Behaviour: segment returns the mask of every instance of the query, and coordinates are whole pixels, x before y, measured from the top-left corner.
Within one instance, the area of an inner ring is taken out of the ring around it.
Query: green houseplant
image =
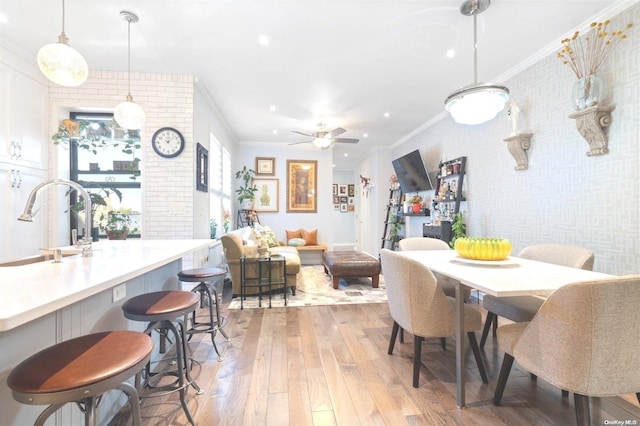
[[[211,239],[215,239],[216,238],[217,228],[218,225],[216,219],[210,219],[210,237]]]
[[[238,195],[238,201],[244,209],[250,209],[253,202],[255,198],[255,194],[258,190],[258,189],[253,182],[253,179],[255,175],[255,171],[244,166],[243,168],[235,173],[235,178],[241,181],[240,187],[235,191]]]
[[[453,249],[456,239],[466,237],[466,226],[463,220],[462,212],[460,212],[453,215],[452,230],[453,235],[449,244]]]
[[[135,227],[134,221],[131,218],[129,213],[111,211],[106,216],[106,222],[102,223],[100,227],[102,231],[104,231],[108,239],[113,240],[125,240],[129,234],[135,233],[139,230]],[[100,218],[103,219],[104,215]]]

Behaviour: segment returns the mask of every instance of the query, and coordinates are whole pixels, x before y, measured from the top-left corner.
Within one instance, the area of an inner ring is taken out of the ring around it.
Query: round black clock
[[[185,141],[183,135],[177,130],[170,127],[164,127],[157,130],[152,137],[152,145],[155,152],[159,155],[165,158],[173,158],[178,156],[183,150],[185,146]]]

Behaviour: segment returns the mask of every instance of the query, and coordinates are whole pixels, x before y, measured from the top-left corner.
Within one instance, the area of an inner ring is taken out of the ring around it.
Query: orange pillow
[[[302,238],[304,239],[307,246],[312,245],[316,245],[318,244],[317,239],[317,229],[315,229],[311,231],[307,231],[303,229],[301,231]]]
[[[286,240],[287,242],[292,239],[295,238],[302,238],[301,229],[299,229],[294,231],[286,230],[285,229],[286,235]]]

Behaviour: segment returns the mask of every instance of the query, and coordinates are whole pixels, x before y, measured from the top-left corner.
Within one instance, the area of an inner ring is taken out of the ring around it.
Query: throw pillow
[[[301,229],[299,229],[294,231],[292,230],[286,230],[286,241],[288,241],[294,238],[302,238]]]
[[[300,238],[293,238],[287,241],[289,246],[297,247],[304,246],[306,243],[304,239]]]
[[[317,239],[317,229],[315,229],[311,231],[307,231],[303,229],[301,231],[301,236],[305,241],[306,245],[316,245],[318,244]]]

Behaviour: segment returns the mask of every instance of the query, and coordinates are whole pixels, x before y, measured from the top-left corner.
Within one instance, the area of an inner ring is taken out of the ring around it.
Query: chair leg
[[[492,322],[492,335],[495,339],[497,337],[498,319],[498,315],[494,314],[494,316]]]
[[[491,312],[487,312],[487,315],[484,326],[479,345],[480,348],[483,349],[490,330],[495,316],[495,314]]]
[[[500,403],[512,365],[514,361],[514,357],[509,354],[505,353],[502,364],[498,379],[496,385],[493,402],[494,405],[498,406]]]
[[[636,392],[636,397],[637,397],[639,404],[640,402],[640,392],[638,392],[637,394]]]
[[[474,332],[468,332],[467,334],[470,342],[470,346],[474,355],[483,383],[487,384],[488,380],[483,360],[481,356],[480,351],[476,337]]]
[[[441,337],[440,341],[441,343],[441,347],[442,351],[446,351],[446,339],[445,337]]]
[[[535,381],[537,380],[537,376],[535,374],[531,373],[530,372],[530,376],[531,380]]]
[[[404,343],[404,329],[400,328],[400,343]]]
[[[393,351],[398,332],[399,328],[399,324],[398,323],[394,321],[392,329],[392,332],[389,344],[388,350],[388,354],[391,355]]]
[[[413,381],[413,387],[418,389],[419,381],[419,375],[421,360],[421,350],[423,338],[424,337],[414,336],[414,358]]]
[[[590,419],[589,401],[589,397],[581,394],[574,393],[574,402],[576,414],[576,424],[579,426],[588,426],[591,424]]]
[[[561,390],[562,397],[564,398],[569,396],[569,391],[562,389],[564,390]]]

